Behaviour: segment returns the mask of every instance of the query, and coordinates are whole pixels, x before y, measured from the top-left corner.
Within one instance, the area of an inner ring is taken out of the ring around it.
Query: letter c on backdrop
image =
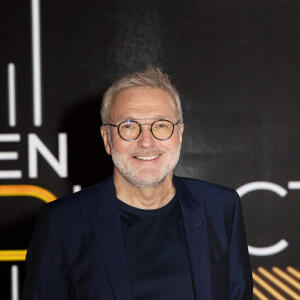
[[[254,182],[248,183],[238,188],[237,191],[240,197],[241,197],[250,192],[256,191],[259,190],[265,190],[270,191],[275,193],[281,197],[285,197],[288,193],[287,190],[282,187],[281,186],[274,183],[263,181],[258,181]],[[281,240],[274,244],[270,246],[266,247],[260,247],[248,246],[249,254],[255,256],[268,256],[276,254],[282,251],[287,248],[289,244],[288,243],[285,239],[281,239]]]

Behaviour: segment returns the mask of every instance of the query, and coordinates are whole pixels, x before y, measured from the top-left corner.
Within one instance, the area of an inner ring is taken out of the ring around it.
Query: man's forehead
[[[163,89],[154,87],[134,87],[130,88],[127,88],[117,93],[112,101],[112,105],[116,102],[127,100],[132,100],[141,101],[145,98],[152,97],[154,98],[158,98],[163,101],[170,100],[173,102],[173,99],[169,92]]]
[[[145,118],[130,116],[130,115],[128,116],[123,116],[124,121],[128,120],[135,121],[155,121],[165,119],[169,119],[169,116],[165,115],[155,115],[151,117],[145,117]]]
[[[123,120],[126,119],[163,119],[167,117],[172,117],[175,112],[176,115],[176,106],[172,98],[169,93],[161,89],[147,88],[134,88],[120,92],[113,100],[110,113],[118,116],[122,115]]]

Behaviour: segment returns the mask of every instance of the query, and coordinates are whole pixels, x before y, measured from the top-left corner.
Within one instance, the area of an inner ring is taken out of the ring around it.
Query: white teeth
[[[155,155],[157,156],[143,157],[136,157],[137,159],[144,160],[151,160],[156,158],[160,155]]]

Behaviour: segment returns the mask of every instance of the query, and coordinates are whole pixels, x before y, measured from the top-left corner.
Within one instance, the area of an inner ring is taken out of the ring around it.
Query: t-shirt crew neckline
[[[156,215],[165,213],[174,207],[178,201],[177,198],[176,193],[174,196],[168,203],[161,207],[156,209],[141,209],[130,205],[124,202],[117,198],[117,204],[119,208],[133,214],[138,215]]]

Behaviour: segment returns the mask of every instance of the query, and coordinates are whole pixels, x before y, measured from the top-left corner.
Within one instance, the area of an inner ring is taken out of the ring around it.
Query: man
[[[145,71],[128,75],[113,84],[104,95],[101,112],[102,120],[101,133],[106,151],[112,158],[114,165],[113,176],[96,185],[67,197],[46,205],[40,214],[27,256],[27,272],[22,299],[44,299],[163,300],[198,300],[218,299],[243,300],[252,299],[252,279],[240,201],[235,191],[219,186],[201,181],[173,176],[173,171],[179,158],[184,128],[180,100],[177,90],[172,86],[167,76],[158,69],[151,66]]]

